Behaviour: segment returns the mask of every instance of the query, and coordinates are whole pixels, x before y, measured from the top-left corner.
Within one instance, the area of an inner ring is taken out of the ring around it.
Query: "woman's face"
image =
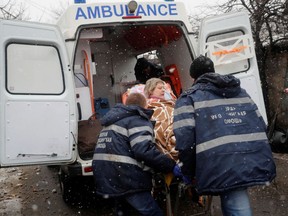
[[[152,92],[150,96],[151,97],[156,98],[163,99],[165,98],[164,94],[165,96],[165,88],[164,84],[159,82],[159,84],[158,82],[155,88]]]

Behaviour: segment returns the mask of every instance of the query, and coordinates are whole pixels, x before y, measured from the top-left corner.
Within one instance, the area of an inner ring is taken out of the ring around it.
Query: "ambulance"
[[[214,61],[216,73],[225,74],[233,74],[241,80],[241,85],[247,90],[258,106],[267,123],[266,114],[248,14],[245,12],[231,13],[204,19],[201,24],[199,38],[196,40],[183,2],[165,1],[150,2],[124,1],[119,2],[107,1],[107,3],[75,4],[70,6],[55,25],[21,21],[0,20],[0,107],[0,167],[8,167],[30,165],[60,165],[60,181],[62,186],[63,196],[66,201],[75,178],[93,177],[91,165],[94,147],[88,149],[78,143],[78,125],[95,113],[98,120],[117,103],[123,103],[123,94],[137,82],[133,71],[138,57],[151,57],[164,71],[164,78],[169,82],[177,95],[189,88],[193,83],[189,75],[189,67],[194,58],[201,54],[209,57]]]

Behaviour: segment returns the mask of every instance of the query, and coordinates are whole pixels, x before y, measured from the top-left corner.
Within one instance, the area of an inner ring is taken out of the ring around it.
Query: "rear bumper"
[[[72,164],[62,165],[61,167],[61,171],[66,175],[71,177],[78,176],[91,176],[93,175],[92,168],[92,160],[88,160],[90,161],[80,161],[82,162],[76,161],[76,162]]]

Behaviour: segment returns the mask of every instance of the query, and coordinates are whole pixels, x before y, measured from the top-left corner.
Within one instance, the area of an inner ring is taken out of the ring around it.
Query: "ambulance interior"
[[[187,30],[181,25],[157,23],[137,25],[134,22],[129,24],[113,25],[109,26],[85,27],[79,31],[79,38],[76,50],[74,62],[74,74],[76,89],[76,97],[78,104],[78,117],[79,121],[87,119],[96,111],[98,120],[112,107],[117,103],[122,103],[122,96],[126,91],[137,83],[134,73],[134,67],[139,57],[152,58],[148,61],[154,61],[162,68],[165,75],[160,77],[170,83],[176,97],[184,90],[191,86],[192,80],[189,75],[189,68],[192,61],[192,52],[189,40],[184,33]],[[92,157],[94,148],[89,152],[79,155],[88,155]]]

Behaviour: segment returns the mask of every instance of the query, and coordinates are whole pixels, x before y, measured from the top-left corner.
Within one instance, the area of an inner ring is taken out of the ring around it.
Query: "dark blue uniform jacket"
[[[108,112],[100,121],[104,127],[99,136],[95,150],[92,164],[93,168],[93,172],[95,179],[97,193],[108,197],[118,196],[141,191],[150,191],[152,188],[152,170],[165,173],[172,172],[175,162],[159,151],[153,142],[153,127],[150,118],[153,113],[152,110],[143,109],[137,106],[126,106],[122,104],[118,104]]]
[[[179,159],[183,163],[182,172],[186,175],[196,177],[197,189],[200,194],[218,194],[222,192],[253,185],[266,184],[272,181],[276,175],[275,166],[266,134],[266,125],[255,104],[245,90],[240,87],[240,80],[230,75],[221,76],[215,73],[207,73],[198,78],[195,84],[188,90],[181,95],[176,104],[174,115],[174,131],[176,138],[176,149],[179,150]]]

